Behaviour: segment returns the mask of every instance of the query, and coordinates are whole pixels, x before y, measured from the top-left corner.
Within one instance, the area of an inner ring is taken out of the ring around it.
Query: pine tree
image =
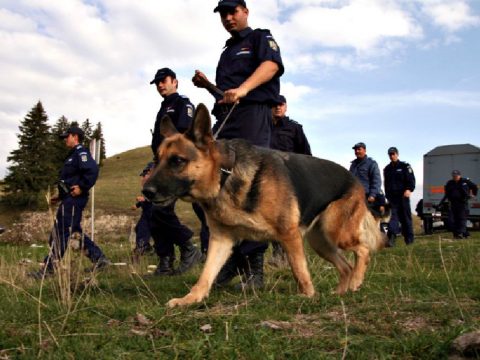
[[[92,126],[88,118],[82,123],[81,128],[84,132],[84,136],[83,145],[87,148],[89,148],[93,133]]]
[[[51,134],[52,152],[52,160],[56,169],[60,169],[63,165],[63,163],[69,151],[65,144],[64,140],[60,138],[60,135],[66,132],[67,129],[71,126],[68,120],[65,116],[61,116],[52,128]]]
[[[93,130],[92,138],[94,138],[101,141],[100,152],[100,166],[105,158],[106,160],[106,155],[105,140],[103,134],[101,122],[98,122],[94,131]],[[94,155],[93,153],[92,156]]]
[[[43,196],[50,185],[52,185],[52,175],[55,171],[51,156],[51,149],[50,134],[47,115],[42,104],[39,100],[38,102],[25,117],[19,128],[20,132],[17,136],[18,138],[19,148],[11,152],[7,159],[7,161],[13,164],[8,168],[8,173],[5,179],[6,191],[6,200],[12,203],[21,206],[25,205],[34,207],[40,205],[43,201]]]

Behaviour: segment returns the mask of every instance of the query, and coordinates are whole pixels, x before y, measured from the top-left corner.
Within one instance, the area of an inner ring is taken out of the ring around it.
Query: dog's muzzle
[[[163,196],[158,193],[156,187],[153,185],[147,185],[143,188],[142,192],[145,197],[154,204],[156,205],[167,206],[173,202],[175,199],[176,201],[176,196]]]

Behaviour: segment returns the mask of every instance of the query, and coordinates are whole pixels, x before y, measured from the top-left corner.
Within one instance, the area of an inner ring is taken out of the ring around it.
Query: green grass
[[[372,259],[365,283],[360,291],[341,297],[331,294],[337,283],[337,273],[324,261],[309,253],[309,264],[317,294],[312,300],[296,295],[296,286],[289,269],[266,268],[266,289],[257,293],[236,291],[233,286],[220,290],[213,290],[209,298],[202,304],[180,309],[167,309],[164,304],[172,297],[183,296],[194,283],[201,267],[184,276],[143,279],[138,275],[147,273],[147,265],[157,263],[154,256],[145,257],[139,265],[113,267],[95,277],[96,281],[85,285],[81,269],[89,264],[79,254],[75,254],[73,268],[78,270],[80,284],[74,289],[71,308],[66,307],[58,297],[58,280],[50,279],[44,282],[41,300],[45,305],[39,308],[40,283],[27,278],[24,273],[35,265],[18,265],[20,259],[29,258],[36,262],[42,259],[44,249],[5,245],[0,246],[0,316],[3,325],[0,329],[0,349],[10,357],[86,358],[119,359],[167,358],[256,359],[318,359],[341,358],[368,359],[405,358],[440,359],[448,356],[451,343],[459,334],[480,328],[480,283],[478,275],[478,260],[480,253],[480,235],[465,241],[450,242],[448,233],[418,239],[412,248],[400,244],[396,248],[383,250]],[[128,261],[129,254],[125,240],[109,246],[106,250],[114,262]],[[144,315],[150,320],[143,324],[136,322],[137,312]],[[200,328],[208,323],[212,331],[204,332]]]

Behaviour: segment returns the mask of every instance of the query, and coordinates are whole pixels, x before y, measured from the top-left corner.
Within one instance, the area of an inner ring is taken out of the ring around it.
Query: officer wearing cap
[[[382,195],[381,188],[381,177],[378,165],[375,160],[367,156],[366,150],[366,146],[364,142],[357,142],[352,148],[354,151],[356,158],[351,163],[349,171],[359,179],[364,188],[367,201],[370,204],[374,204],[378,195]]]
[[[448,181],[444,187],[444,196],[440,202],[436,207],[440,207],[447,199],[450,204],[449,213],[454,239],[460,239],[467,238],[469,234],[466,227],[468,211],[468,200],[478,194],[478,186],[469,179],[461,176],[461,172],[458,170],[453,170],[451,174],[452,175],[452,179]]]
[[[197,70],[192,80],[197,87],[206,88],[215,97],[216,102],[212,113],[216,116],[217,120],[212,130],[215,135],[220,128],[217,139],[230,139],[239,138],[247,140],[258,146],[269,147],[271,139],[272,116],[271,109],[279,94],[280,88],[280,78],[284,70],[279,48],[269,30],[250,28],[248,24],[249,11],[244,0],[220,0],[214,10],[220,14],[221,21],[225,29],[231,36],[227,41],[219,60],[216,71],[216,84],[223,94],[214,91],[208,86],[210,82],[202,72]],[[216,285],[222,285],[227,283],[241,271],[245,273],[246,277],[244,284],[248,287],[263,288],[263,268],[264,254],[269,244],[245,240],[239,246],[234,248],[234,252],[217,276]],[[233,104],[238,102],[238,103],[232,111]]]
[[[162,68],[157,71],[154,78],[149,84],[155,84],[158,92],[162,96],[163,100],[159,111],[158,111],[153,131],[151,147],[154,155],[156,158],[159,145],[160,145],[163,139],[160,133],[160,122],[164,115],[168,115],[179,132],[185,132],[188,128],[192,120],[194,110],[194,106],[187,97],[179,95],[177,91],[178,87],[178,80],[176,79],[176,75],[170,68]]]
[[[165,207],[153,206],[151,220],[151,234],[154,240],[156,253],[159,257],[159,262],[155,275],[168,275],[184,273],[201,260],[202,254],[195,246],[192,241],[193,232],[187,227],[181,223],[175,212],[175,202]],[[164,138],[160,133],[160,123],[163,116],[168,115],[179,132],[185,132],[189,127],[193,118],[194,107],[188,98],[178,94],[178,81],[174,72],[168,68],[163,68],[158,70],[150,84],[155,84],[158,92],[163,98],[160,109],[157,115],[152,137],[151,146],[155,161],[157,157],[157,151]],[[173,259],[175,258],[174,243],[180,248],[180,264],[177,269],[173,269]],[[202,236],[208,238],[208,229],[205,218],[199,217],[202,224]],[[196,213],[204,214],[199,205],[194,203],[192,206]],[[209,241],[203,238],[203,242]]]
[[[218,120],[212,131],[216,132],[229,112],[233,103],[239,103],[228,118],[217,138],[229,139],[240,138],[248,140],[255,145],[269,147],[271,134],[271,107],[275,102],[279,94],[280,86],[280,78],[284,70],[279,48],[269,30],[259,29],[254,30],[248,26],[249,11],[244,0],[221,0],[213,11],[219,13],[222,24],[231,36],[227,41],[217,66],[216,75],[216,86],[224,92],[223,96],[210,90],[217,100],[213,112]],[[192,80],[195,85],[202,88],[208,88],[209,81],[203,73],[197,70]]]
[[[94,269],[99,269],[107,266],[109,262],[100,249],[83,231],[81,225],[82,213],[88,201],[90,188],[94,186],[98,176],[98,166],[88,150],[81,143],[84,138],[84,133],[81,128],[75,126],[70,128],[59,137],[64,139],[66,146],[70,149],[60,173],[59,188],[59,195],[51,199],[52,205],[61,200],[56,216],[56,222],[49,239],[50,251],[44,261],[44,269],[28,274],[36,279],[54,273],[54,261],[58,261],[64,256],[71,234],[78,233],[87,256],[94,264]]]
[[[272,108],[272,125],[273,123],[271,142],[270,147],[277,150],[307,155],[312,155],[309,143],[304,133],[302,125],[286,116],[287,106],[286,98],[280,94]],[[281,266],[287,262],[285,254],[281,246],[278,242],[272,242],[273,252],[272,260],[269,260],[269,264],[275,266]]]
[[[415,188],[415,177],[412,167],[407,163],[399,160],[399,153],[397,147],[390,147],[387,152],[391,162],[383,169],[384,179],[384,184],[386,197],[390,204],[391,208],[391,216],[388,228],[388,238],[387,247],[391,247],[395,246],[396,235],[400,232],[400,223],[401,225],[401,231],[405,242],[408,246],[414,242],[414,238],[410,200],[411,194]]]
[[[273,124],[271,141],[270,146],[273,149],[307,155],[312,155],[309,143],[304,133],[302,125],[286,116],[287,106],[286,98],[281,94],[277,99],[274,106],[272,108],[272,122]]]

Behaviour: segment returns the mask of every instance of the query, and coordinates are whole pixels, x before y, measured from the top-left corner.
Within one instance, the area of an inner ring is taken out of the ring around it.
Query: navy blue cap
[[[366,149],[366,146],[364,142],[359,142],[355,144],[352,148],[353,149],[359,148],[364,147],[362,148]]]
[[[151,84],[155,84],[164,79],[168,76],[170,76],[174,79],[176,79],[176,74],[171,69],[167,68],[163,68],[158,70],[157,71],[154,78],[150,83]]]
[[[461,172],[458,170],[453,170],[451,174],[453,175],[451,176],[461,175]]]
[[[142,171],[139,175],[139,176],[143,176],[142,177],[146,175],[150,170],[154,168],[155,165],[154,162],[149,162]]]
[[[67,129],[66,132],[59,135],[60,138],[63,139],[67,138],[70,134],[77,134],[81,140],[84,136],[84,131],[80,128],[76,126],[74,126]]]
[[[279,95],[275,101],[275,103],[276,105],[285,104],[287,103],[286,99],[283,95]]]
[[[394,153],[398,154],[398,149],[395,147],[390,147],[387,152],[389,155]]]
[[[218,3],[217,7],[214,10],[214,12],[218,12],[221,8],[234,8],[239,5],[245,7],[246,7],[246,2],[243,0],[220,0]]]

